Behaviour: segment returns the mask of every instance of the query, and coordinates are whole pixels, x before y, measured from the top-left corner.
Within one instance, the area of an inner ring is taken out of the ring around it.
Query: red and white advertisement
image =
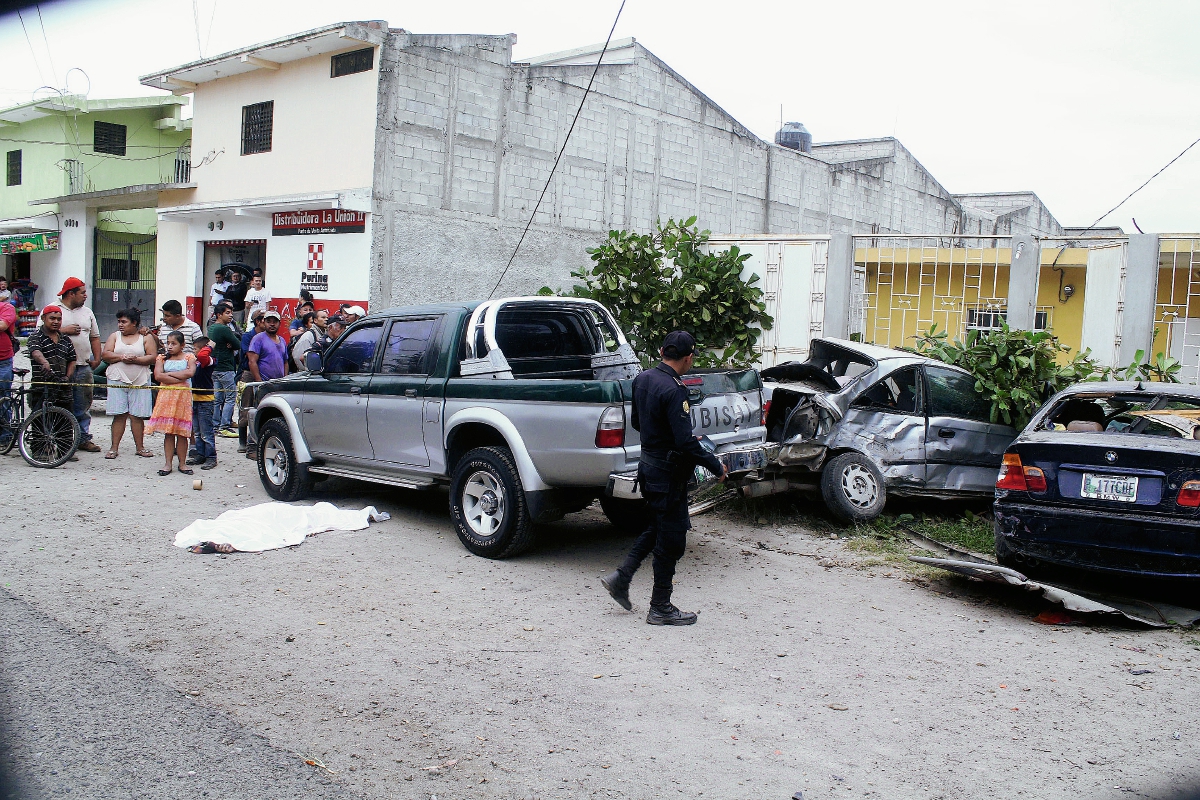
[[[359,233],[365,232],[366,212],[337,209],[318,209],[281,212],[274,213],[272,217],[272,236]]]
[[[323,270],[324,248],[324,243],[310,243],[308,246],[308,270]]]

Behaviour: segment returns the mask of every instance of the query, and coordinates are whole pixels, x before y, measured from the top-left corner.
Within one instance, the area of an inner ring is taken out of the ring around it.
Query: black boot
[[[628,592],[629,583],[623,579],[619,571],[615,571],[600,579],[601,583],[613,599],[627,611],[632,611],[632,606]]]
[[[698,614],[691,612],[685,612],[680,610],[671,603],[666,606],[651,606],[647,616],[647,623],[653,625],[690,625],[696,623]]]

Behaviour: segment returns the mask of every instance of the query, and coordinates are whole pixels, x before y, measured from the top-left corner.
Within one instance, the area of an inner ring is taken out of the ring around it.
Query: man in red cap
[[[90,430],[94,375],[93,370],[100,364],[101,340],[97,321],[92,311],[86,307],[87,289],[83,281],[71,276],[64,283],[60,292],[62,320],[60,332],[68,337],[74,349],[76,361],[73,382],[72,412],[78,421],[82,432],[82,441],[78,449],[87,452],[98,452],[102,449],[92,441]]]
[[[70,342],[61,332],[62,309],[56,305],[48,305],[41,311],[41,325],[28,337],[27,344],[33,371],[33,384],[30,391],[30,408],[38,408],[45,396],[52,404],[71,409],[71,387],[64,385],[71,382],[76,370],[75,354]]]

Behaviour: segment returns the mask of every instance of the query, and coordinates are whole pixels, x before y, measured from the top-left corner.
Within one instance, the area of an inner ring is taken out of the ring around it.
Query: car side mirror
[[[309,372],[318,373],[323,372],[323,361],[321,352],[311,351],[306,354],[305,361],[305,367]]]

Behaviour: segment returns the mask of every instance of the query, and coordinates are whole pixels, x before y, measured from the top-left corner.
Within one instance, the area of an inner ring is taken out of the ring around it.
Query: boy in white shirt
[[[264,287],[262,278],[260,274],[255,274],[251,281],[251,287],[245,298],[246,305],[245,314],[246,319],[252,319],[255,312],[260,310],[264,312],[268,310],[272,297],[268,290]]]

